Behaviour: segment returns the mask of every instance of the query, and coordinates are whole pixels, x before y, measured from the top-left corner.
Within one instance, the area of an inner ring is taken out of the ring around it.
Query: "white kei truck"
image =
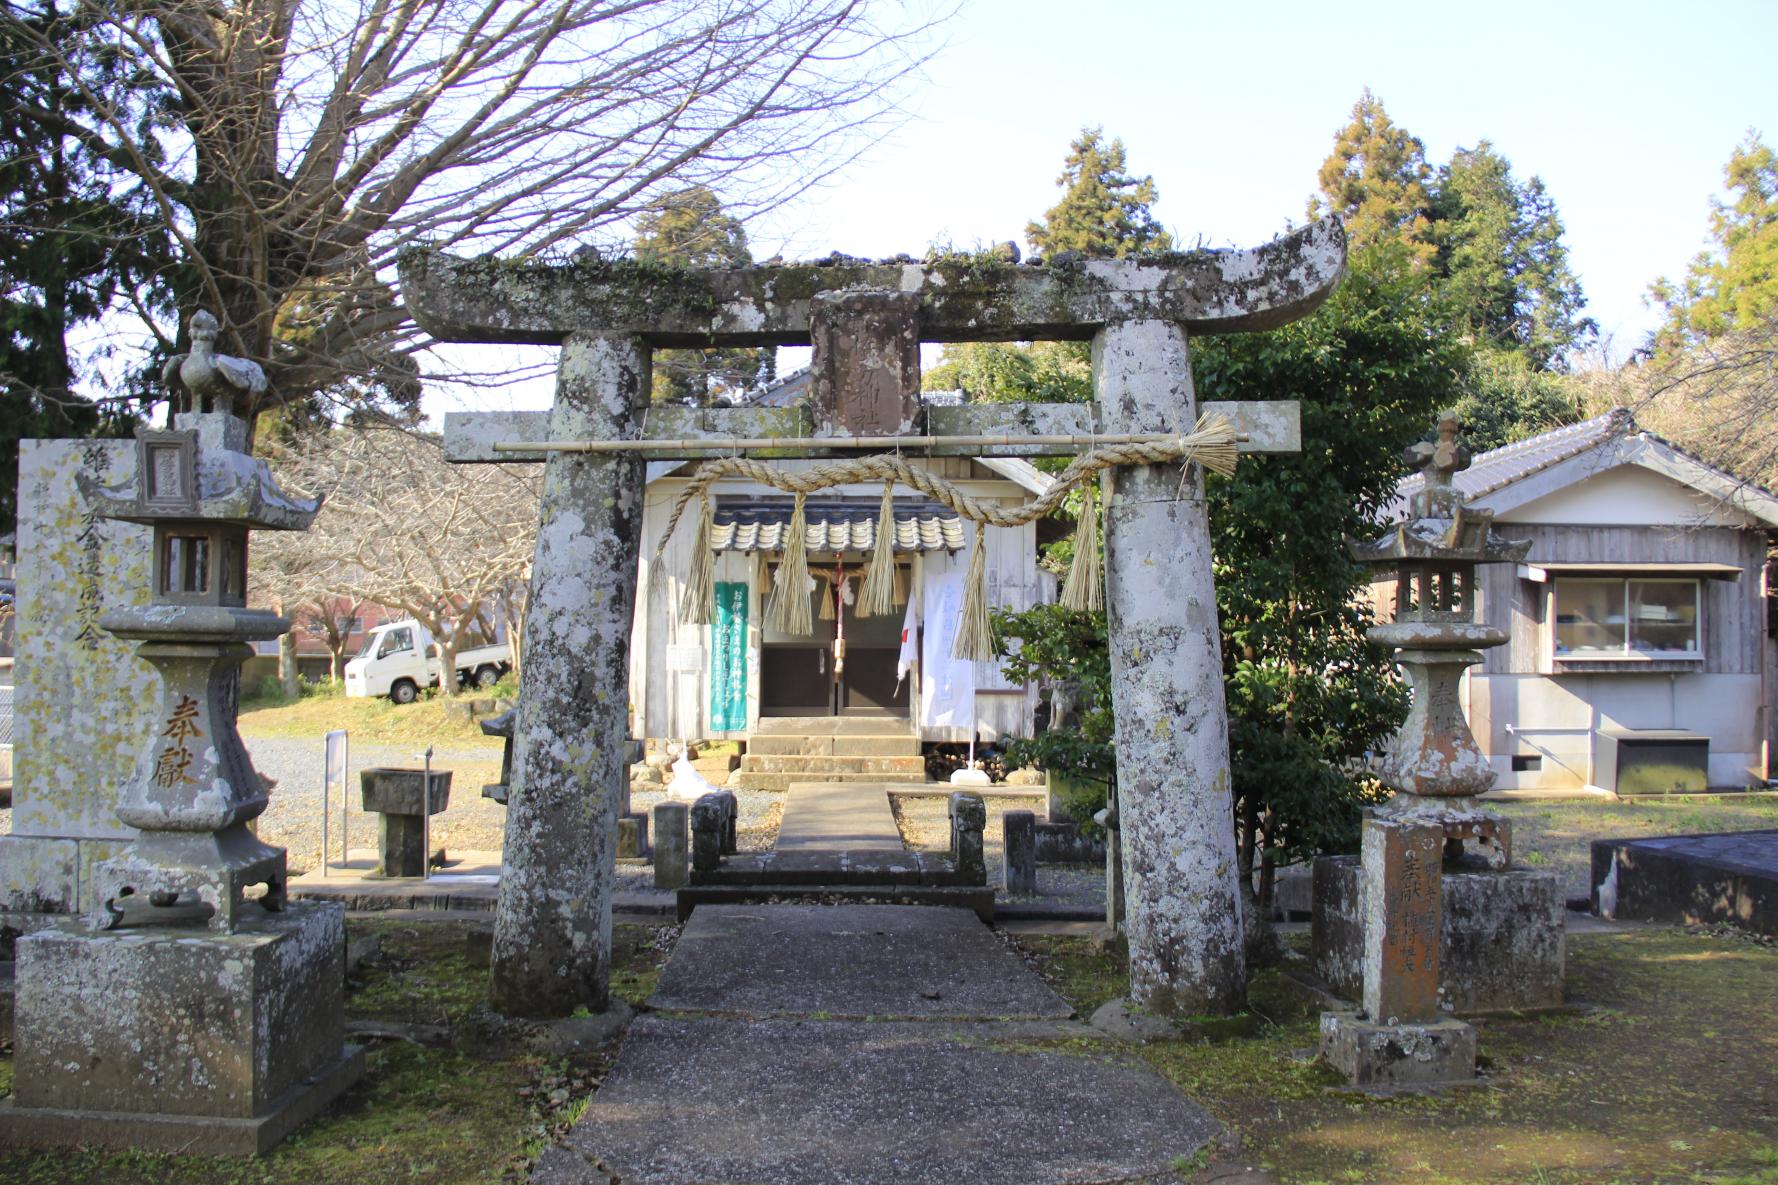
[[[441,680],[435,640],[426,627],[411,618],[379,625],[369,632],[359,653],[345,665],[345,685],[347,697],[387,696],[397,704],[413,703],[422,687],[436,686]],[[454,658],[459,686],[489,687],[511,668],[510,643],[460,650]]]

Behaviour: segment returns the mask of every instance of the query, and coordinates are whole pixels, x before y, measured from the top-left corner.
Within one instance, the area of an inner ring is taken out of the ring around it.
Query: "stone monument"
[[[1553,876],[1511,876],[1510,824],[1476,801],[1495,779],[1463,716],[1457,687],[1464,669],[1483,660],[1480,650],[1505,643],[1508,634],[1479,620],[1475,565],[1522,560],[1531,544],[1500,539],[1491,529],[1492,512],[1471,510],[1451,478],[1470,463],[1455,413],[1444,413],[1436,443],[1415,445],[1407,454],[1424,472],[1424,486],[1411,497],[1407,519],[1380,540],[1348,543],[1354,558],[1369,565],[1397,570],[1395,620],[1370,629],[1370,638],[1393,647],[1412,688],[1412,708],[1385,755],[1380,776],[1396,792],[1387,802],[1366,812],[1356,875],[1361,1006],[1357,1012],[1326,1012],[1321,1021],[1322,1055],[1356,1085],[1415,1086],[1465,1080],[1475,1076],[1474,1028],[1452,1017],[1441,971],[1447,912],[1486,912],[1502,883],[1554,906],[1559,986],[1561,902]],[[1515,948],[1502,945],[1492,957],[1509,961]]]
[[[285,903],[285,851],[262,843],[247,827],[268,803],[236,730],[239,670],[255,639],[272,639],[290,628],[288,620],[245,606],[249,530],[305,530],[320,504],[280,492],[266,465],[246,453],[246,424],[225,412],[179,415],[174,432],[138,432],[136,478],[127,486],[87,490],[97,516],[150,527],[149,602],[105,613],[96,624],[109,634],[132,641],[161,677],[160,705],[130,775],[116,791],[116,817],[137,830],[130,844],[91,873],[90,906],[83,919],[41,929],[17,941],[16,1063],[13,1097],[0,1104],[0,1138],[28,1147],[81,1144],[234,1154],[262,1153],[333,1098],[362,1073],[362,1054],[343,1040],[343,909],[326,903]],[[213,365],[252,365],[215,355]]]

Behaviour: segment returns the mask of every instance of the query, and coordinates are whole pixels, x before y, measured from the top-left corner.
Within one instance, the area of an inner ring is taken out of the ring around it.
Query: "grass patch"
[[[1438,1096],[1380,1099],[1340,1090],[1338,1078],[1310,1058],[1318,1043],[1317,1013],[1274,972],[1261,973],[1250,987],[1250,1007],[1264,1022],[1255,1037],[1213,1044],[1154,1043],[1137,1052],[1244,1138],[1243,1160],[1260,1165],[1286,1184],[1421,1181],[1441,1185],[1610,1185],[1662,1181],[1739,1185],[1778,1185],[1778,1074],[1778,953],[1752,940],[1670,929],[1571,936],[1568,946],[1568,996],[1594,1006],[1586,1013],[1533,1019],[1489,1020],[1478,1025],[1488,1085]],[[1123,990],[1122,956],[1079,939],[1018,937],[1042,974],[1083,1015]]]
[[[411,705],[396,705],[385,697],[347,698],[342,690],[323,689],[292,700],[260,695],[242,699],[238,727],[244,736],[315,738],[335,729],[347,729],[354,743],[378,743],[447,742],[456,747],[484,747],[499,752],[501,740],[483,735],[477,723],[447,716],[445,708],[453,699],[431,691]],[[485,692],[463,695],[457,700],[489,698]]]
[[[382,1039],[368,1043],[366,1077],[324,1115],[303,1128],[265,1157],[254,1161],[88,1151],[41,1153],[0,1150],[0,1181],[29,1185],[354,1185],[364,1182],[395,1181],[449,1185],[503,1185],[525,1181],[531,1161],[549,1141],[582,1114],[608,1066],[609,1054],[573,1059],[547,1058],[490,1045],[484,1052],[460,1040],[448,1049]],[[351,919],[350,937],[378,936],[382,949],[348,985],[347,1016],[353,1020],[448,1026],[460,1034],[478,1032],[488,973],[467,964],[463,932],[486,919],[415,922]],[[672,942],[656,928],[621,925],[614,928],[614,985],[651,983]],[[12,1058],[0,1056],[0,1093],[11,1093]]]
[[[1560,873],[1570,896],[1586,895],[1590,870],[1590,845],[1593,840],[1778,828],[1778,795],[1740,794],[1732,795],[1681,795],[1614,802],[1594,800],[1525,801],[1488,804],[1512,822],[1515,863]]]

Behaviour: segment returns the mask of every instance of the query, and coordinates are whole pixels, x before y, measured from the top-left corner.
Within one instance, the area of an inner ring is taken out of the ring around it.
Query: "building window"
[[[1588,659],[1622,657],[1697,657],[1701,655],[1700,584],[1698,580],[1577,578],[1554,580],[1555,656]]]

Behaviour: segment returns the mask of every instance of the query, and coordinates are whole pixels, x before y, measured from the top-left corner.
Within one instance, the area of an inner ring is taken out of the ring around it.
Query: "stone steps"
[[[678,920],[684,923],[698,905],[779,903],[789,901],[824,903],[861,902],[880,904],[920,905],[970,909],[986,924],[992,924],[995,910],[994,891],[991,887],[932,885],[811,884],[802,886],[694,885],[677,890],[676,902]]]
[[[922,742],[910,733],[831,736],[813,735],[752,735],[747,745],[748,756],[804,756],[877,757],[920,756]]]
[[[776,736],[817,737],[866,736],[913,736],[912,725],[906,717],[857,717],[823,716],[819,717],[761,717],[751,737]]]
[[[868,774],[891,777],[897,780],[923,780],[925,775],[924,759],[918,755],[902,756],[850,756],[760,755],[749,753],[742,761],[741,768],[744,774],[761,773],[805,774],[801,781],[826,781],[829,774]]]
[[[879,783],[899,780],[882,774],[868,773],[824,773],[816,776],[805,772],[749,772],[744,770],[737,774],[739,788],[779,792],[788,790],[791,784],[815,781],[827,783]]]

